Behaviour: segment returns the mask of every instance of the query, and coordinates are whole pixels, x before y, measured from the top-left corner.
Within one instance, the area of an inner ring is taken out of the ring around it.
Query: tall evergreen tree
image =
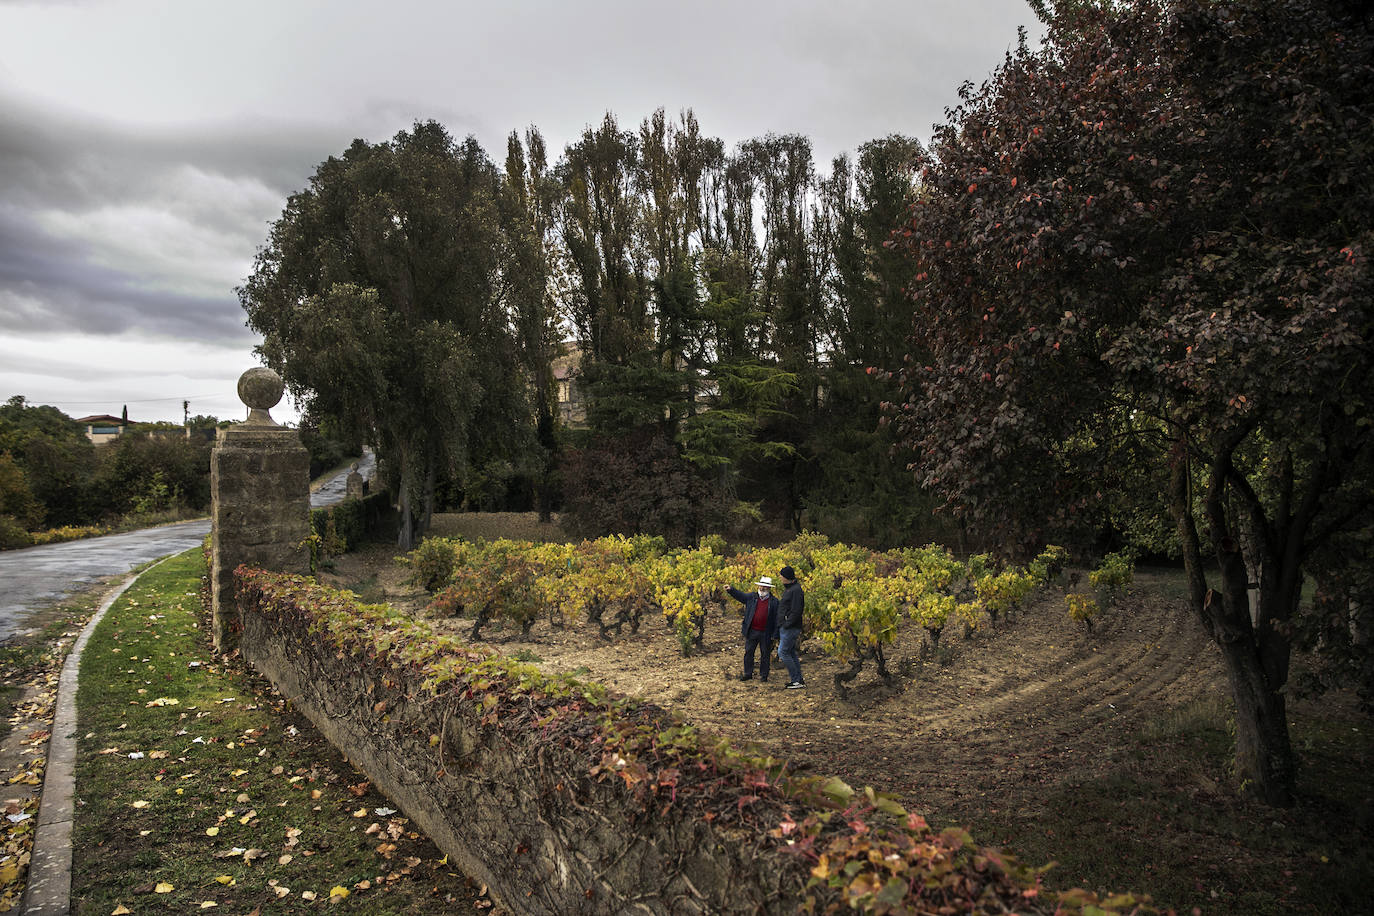
[[[761,337],[767,354],[782,371],[790,374],[795,384],[762,430],[762,436],[786,449],[774,449],[767,459],[751,468],[758,485],[784,514],[793,528],[800,528],[812,464],[801,445],[807,438],[819,404],[820,390],[818,334],[821,328],[820,276],[808,229],[814,184],[814,169],[810,141],[801,135],[769,135],[743,143],[741,153],[759,183],[760,218],[763,231],[758,294],[765,322]]]
[[[558,169],[566,194],[560,230],[571,268],[571,295],[568,310],[584,346],[582,371],[589,397],[588,420],[595,434],[603,436],[639,426],[664,423],[664,406],[679,396],[675,377],[656,362],[651,312],[650,266],[642,241],[640,220],[639,145],[637,134],[622,130],[609,112],[597,129],[587,128],[579,142],[568,147]]]
[[[433,509],[436,484],[442,473],[464,474],[471,465],[512,447],[511,439],[530,427],[521,417],[523,384],[507,317],[497,302],[496,170],[474,140],[457,144],[439,124],[426,121],[380,145],[356,140],[340,159],[332,157],[318,167],[308,189],[292,196],[239,293],[250,326],[265,336],[258,352],[279,372],[312,416],[331,419],[375,444],[397,494],[402,520],[397,546],[409,549],[423,532]]]
[[[903,292],[910,264],[889,242],[916,198],[923,151],[918,140],[894,135],[863,144],[855,161],[845,155],[835,158],[830,175],[818,181],[811,225],[812,249],[822,276],[822,397],[805,448],[815,458],[806,501],[811,520],[837,537],[891,544],[917,539],[931,540],[945,533],[934,528],[931,501],[922,494],[909,475],[890,459],[894,440],[889,430],[880,426],[879,403],[890,394],[889,372],[900,367],[913,311]]]

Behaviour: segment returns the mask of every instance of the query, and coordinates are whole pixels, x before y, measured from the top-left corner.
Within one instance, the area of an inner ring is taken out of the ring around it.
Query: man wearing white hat
[[[773,582],[769,576],[763,576],[755,583],[757,591],[748,593],[729,587],[726,592],[745,605],[742,623],[742,635],[745,641],[743,672],[739,679],[743,681],[752,680],[756,651],[760,652],[760,679],[767,683],[770,667],[770,647],[777,634],[779,601],[772,593]]]

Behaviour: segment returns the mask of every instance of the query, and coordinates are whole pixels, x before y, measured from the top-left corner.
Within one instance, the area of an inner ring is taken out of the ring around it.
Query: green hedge
[[[367,540],[383,539],[395,533],[395,513],[390,504],[389,494],[384,491],[360,499],[347,498],[335,505],[311,510],[311,531],[321,538],[329,552],[336,554],[352,551]]]

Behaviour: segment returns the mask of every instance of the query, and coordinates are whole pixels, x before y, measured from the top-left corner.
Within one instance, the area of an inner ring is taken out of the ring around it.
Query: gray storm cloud
[[[401,0],[382,6],[347,0],[246,0],[233,4],[167,4],[149,0],[98,0],[66,2],[0,0],[0,377],[15,390],[59,398],[57,382],[79,335],[87,358],[130,369],[125,387],[160,391],[172,383],[145,377],[174,362],[178,342],[248,354],[253,341],[234,293],[290,194],[305,187],[316,166],[358,137],[380,142],[420,120],[437,119],[457,138],[472,134],[499,163],[509,131],[538,126],[554,156],[610,110],[631,130],[655,109],[694,109],[704,131],[733,145],[768,132],[803,134],[812,140],[818,172],[826,170],[833,155],[894,132],[925,138],[962,81],[984,79],[1033,16],[1020,0],[969,0],[965,3],[708,0],[689,5],[596,0],[567,4],[520,0],[498,5]],[[133,366],[126,354],[135,340],[162,342]],[[20,375],[15,350],[42,359]],[[88,376],[61,379],[67,391],[80,391]]]
[[[195,340],[250,339],[233,289],[250,270],[252,257],[289,192],[304,185],[323,143],[339,141],[310,130],[281,131],[266,123],[237,130],[220,125],[203,130],[144,130],[53,114],[9,100],[0,100],[0,115],[7,128],[0,136],[0,186],[6,190],[0,206],[0,319],[9,330],[22,333],[71,332],[106,334],[140,331]]]

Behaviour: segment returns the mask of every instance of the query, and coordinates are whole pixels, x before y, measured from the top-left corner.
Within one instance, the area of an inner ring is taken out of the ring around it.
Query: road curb
[[[47,753],[47,761],[22,912],[27,916],[69,916],[70,906],[75,779],[74,775],[77,722],[76,696],[79,665],[84,648],[94,630],[114,603],[144,572],[165,561],[165,557],[146,568],[129,574],[104,600],[98,610],[85,627],[65,659],[58,683],[54,717]]]

